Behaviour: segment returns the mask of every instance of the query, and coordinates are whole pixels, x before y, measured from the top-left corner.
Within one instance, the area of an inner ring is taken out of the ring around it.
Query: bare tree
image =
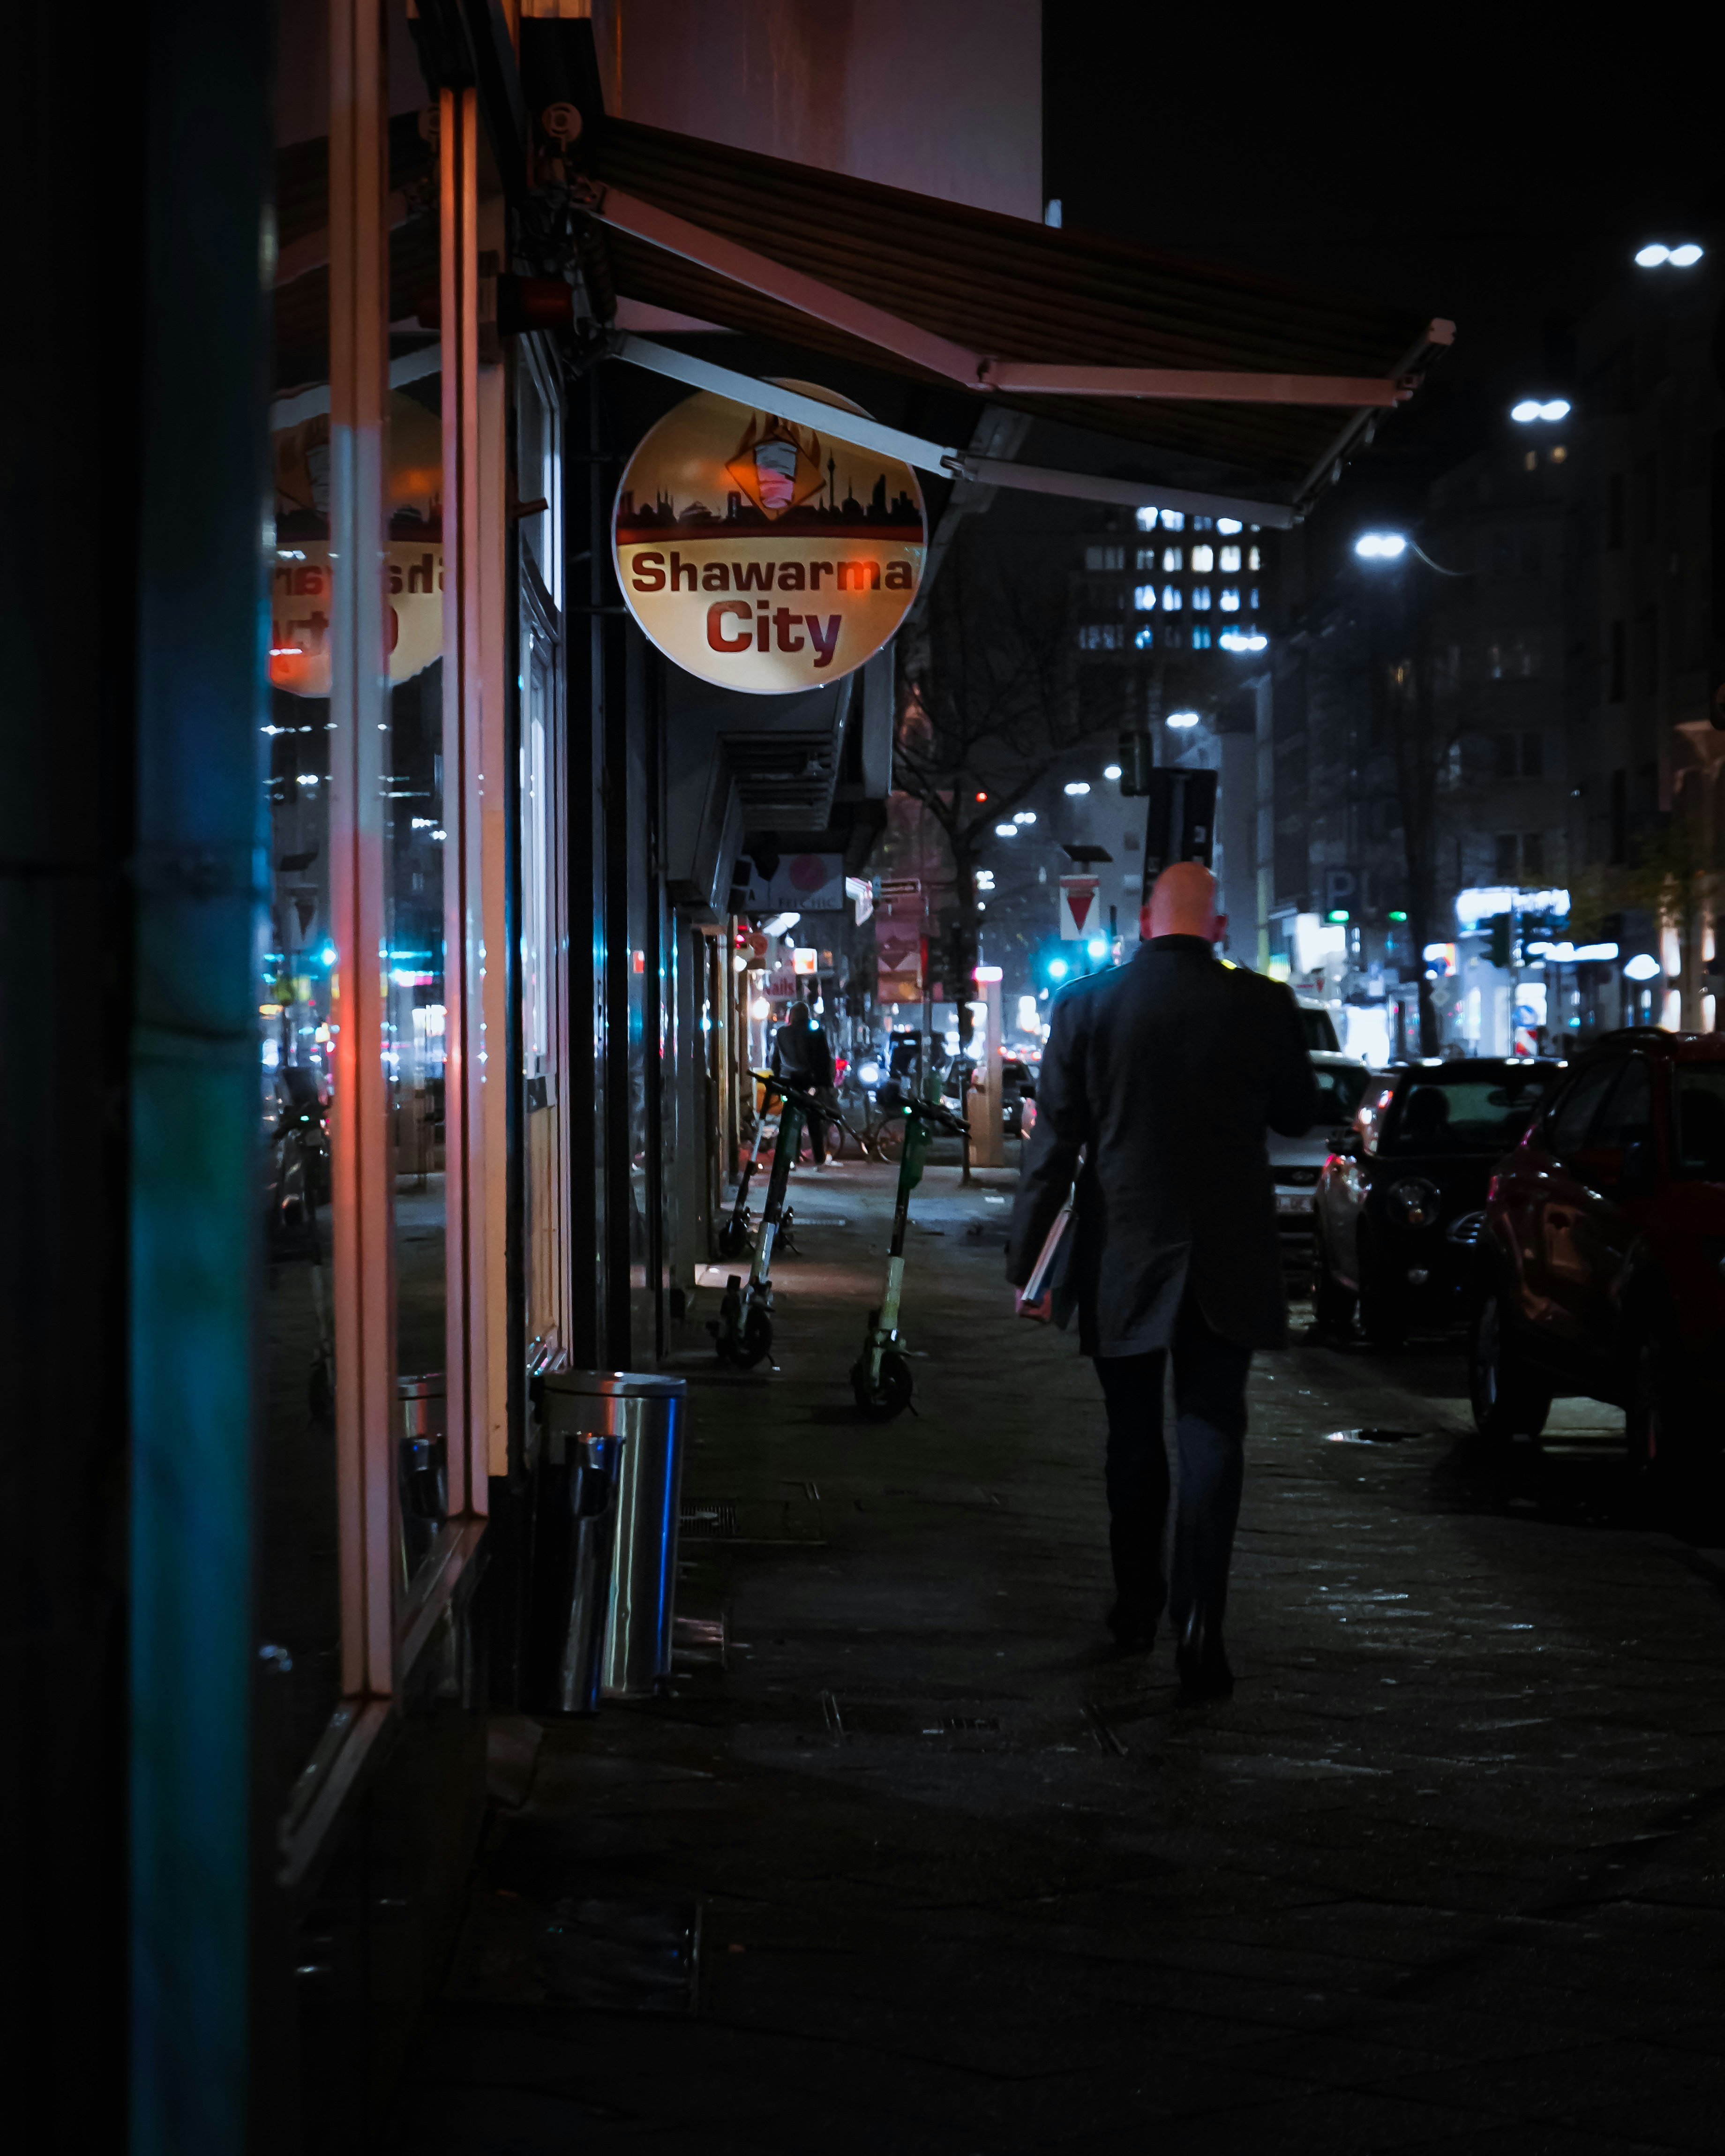
[[[976,874],[993,827],[1031,797],[1072,751],[1119,727],[1129,701],[1129,670],[1122,666],[1081,665],[1074,580],[1062,571],[1034,576],[1019,566],[1009,568],[967,530],[953,545],[930,593],[920,632],[902,649],[894,781],[923,808],[943,834],[952,863],[957,910],[950,946],[952,968],[961,983],[972,977],[978,943]]]

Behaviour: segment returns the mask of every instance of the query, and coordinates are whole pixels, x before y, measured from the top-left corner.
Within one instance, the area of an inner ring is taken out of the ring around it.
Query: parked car
[[[1027,1121],[1024,1111],[1026,1101],[1034,1102],[1036,1092],[1036,1075],[1027,1063],[1017,1058],[1007,1057],[1002,1063],[1003,1127],[1007,1137],[1024,1137],[1034,1122],[1034,1110]]]
[[[1426,1060],[1387,1071],[1366,1091],[1351,1129],[1337,1132],[1319,1181],[1316,1205],[1315,1298],[1318,1324],[1332,1332],[1346,1332],[1356,1312],[1366,1336],[1379,1346],[1398,1346],[1414,1327],[1442,1328],[1459,1322],[1474,1277],[1471,1261],[1492,1168],[1518,1140],[1562,1066],[1551,1060],[1466,1057],[1449,1061]]]
[[[1482,1291],[1471,1341],[1470,1389],[1476,1425],[1490,1440],[1539,1434],[1555,1394],[1577,1394],[1624,1406],[1630,1457],[1645,1471],[1680,1473],[1719,1450],[1725,1416],[1725,1040],[1638,1028],[1607,1036],[1577,1063],[1492,1179],[1478,1252]]]
[[[1376,1075],[1358,1059],[1319,1050],[1310,1055],[1322,1104],[1318,1119],[1306,1135],[1291,1138],[1273,1132],[1267,1132],[1268,1152],[1274,1178],[1276,1224],[1285,1264],[1302,1269],[1310,1264],[1313,1248],[1313,1212],[1317,1188],[1330,1152],[1334,1127],[1350,1122],[1359,1107],[1363,1094]]]

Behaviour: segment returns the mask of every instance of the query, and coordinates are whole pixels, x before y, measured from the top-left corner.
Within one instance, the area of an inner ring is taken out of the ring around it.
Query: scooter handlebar
[[[795,1103],[809,1116],[820,1117],[824,1122],[845,1131],[862,1147],[863,1134],[856,1130],[840,1112],[804,1091],[791,1086],[768,1070],[753,1068],[751,1074],[757,1081],[786,1100]]]

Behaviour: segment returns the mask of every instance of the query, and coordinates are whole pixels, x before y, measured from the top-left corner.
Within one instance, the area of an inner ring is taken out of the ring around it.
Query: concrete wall
[[[1040,0],[876,0],[865,8],[850,0],[594,0],[593,17],[608,111],[646,124],[1002,213],[1038,221],[1042,216]]]

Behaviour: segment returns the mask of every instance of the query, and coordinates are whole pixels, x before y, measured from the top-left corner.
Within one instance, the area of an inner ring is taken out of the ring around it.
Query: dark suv
[[[1395,1347],[1414,1329],[1440,1329],[1460,1322],[1473,1274],[1472,1253],[1492,1168],[1523,1132],[1559,1071],[1553,1061],[1492,1057],[1425,1061],[1391,1070],[1368,1085],[1352,1129],[1334,1133],[1315,1200],[1314,1293],[1317,1322],[1326,1332],[1344,1333],[1357,1306],[1361,1327],[1375,1346]]]
[[[1470,1358],[1470,1390],[1476,1427],[1491,1440],[1539,1434],[1555,1394],[1580,1394],[1625,1406],[1630,1455],[1647,1470],[1687,1466],[1718,1450],[1725,1407],[1725,1040],[1640,1029],[1606,1036],[1574,1066],[1493,1178],[1477,1254],[1483,1274]]]

